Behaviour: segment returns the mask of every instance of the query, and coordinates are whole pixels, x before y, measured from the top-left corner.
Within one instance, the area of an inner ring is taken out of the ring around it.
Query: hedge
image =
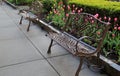
[[[114,2],[116,1],[112,2],[114,1],[100,0],[69,0],[69,4],[71,5],[74,4],[79,7],[81,7],[85,10],[83,11],[86,12],[93,14],[99,13],[101,16],[107,16],[114,17],[118,17],[120,14],[120,2]]]

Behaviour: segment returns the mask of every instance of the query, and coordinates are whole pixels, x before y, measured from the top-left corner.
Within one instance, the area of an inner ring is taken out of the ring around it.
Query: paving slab
[[[16,27],[12,27],[4,28],[0,28],[0,40],[13,39],[25,38],[25,35],[19,30],[17,26]],[[10,25],[11,25],[11,24],[10,23]]]
[[[9,19],[5,20],[7,19],[4,19],[0,20],[0,28],[4,28],[16,26],[13,22],[13,21]]]
[[[43,59],[43,58],[40,54],[33,46],[27,39],[17,39],[15,40],[6,40],[0,41],[0,67],[1,67],[13,64],[24,62],[38,59]]]
[[[61,76],[74,76],[79,64],[79,58],[75,57],[72,55],[64,55],[66,56],[61,56],[48,59],[50,61],[51,65],[53,65],[58,72],[58,74],[59,72]],[[80,76],[106,76],[108,75],[97,73],[99,72],[94,72],[87,68],[87,67],[84,63],[81,71],[79,75]]]
[[[46,32],[41,29],[41,27],[38,27],[40,26],[34,23],[31,23],[30,29],[29,32],[26,31],[28,26],[29,22],[28,20],[23,20],[23,23],[20,25],[18,25],[20,29],[24,32],[27,37],[31,38],[32,37],[45,36]]]
[[[50,43],[50,39],[44,35],[45,36],[33,37],[30,38],[31,40],[34,44],[45,57],[50,57],[62,55],[69,54],[66,50],[57,44],[52,47],[51,50],[52,51],[51,54],[47,54],[47,51]]]
[[[15,9],[13,11],[13,8],[9,6],[8,6],[5,2],[3,6],[2,6],[4,11],[8,14],[6,15],[10,15],[9,16],[13,18],[11,19],[19,19],[20,17],[20,15],[18,15],[19,10]]]
[[[10,21],[10,17],[8,15],[4,14],[0,14],[0,19],[3,20],[1,19],[5,20],[3,19],[8,20],[9,19]]]
[[[57,74],[51,67],[47,62],[48,61],[42,60],[37,60],[39,61],[35,61],[27,63],[16,65],[3,68],[0,68],[0,76],[59,76]]]

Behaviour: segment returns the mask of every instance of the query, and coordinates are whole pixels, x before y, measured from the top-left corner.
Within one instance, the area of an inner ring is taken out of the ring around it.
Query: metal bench
[[[4,0],[0,0],[0,4],[1,6]]]
[[[101,21],[93,16],[93,15],[86,13],[83,13],[79,14],[70,14],[68,18],[65,26],[62,31],[56,31],[51,29],[48,33],[49,38],[51,38],[51,42],[50,44],[47,52],[48,54],[51,53],[51,48],[53,45],[53,41],[61,46],[67,50],[75,56],[81,57],[80,58],[80,63],[78,68],[75,74],[75,76],[79,76],[79,73],[81,69],[83,62],[84,58],[86,58],[90,57],[95,56],[99,57],[100,55],[101,48],[103,43],[103,41],[108,31],[110,23]]]
[[[43,7],[42,3],[39,0],[33,0],[33,2],[29,5],[29,8],[26,9],[19,10],[19,13],[17,13],[21,15],[21,18],[19,24],[22,24],[22,21],[24,17],[26,19],[29,20],[29,24],[27,29],[28,32],[30,27],[31,22],[34,22],[41,18],[42,7]],[[32,14],[32,13],[34,13]],[[34,14],[34,15],[33,15]]]

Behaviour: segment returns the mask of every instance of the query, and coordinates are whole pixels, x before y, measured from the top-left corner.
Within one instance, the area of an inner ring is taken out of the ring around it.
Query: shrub
[[[83,7],[85,12],[87,12],[93,14],[94,14],[99,11],[99,14],[102,16],[111,16],[113,19],[113,17],[117,17],[120,13],[120,2],[115,2],[103,0],[70,0],[69,3],[69,4],[73,5],[71,4],[74,4],[79,7]]]
[[[44,12],[47,13],[51,10],[52,10],[53,5],[56,4],[55,0],[42,0],[42,3],[44,7]]]

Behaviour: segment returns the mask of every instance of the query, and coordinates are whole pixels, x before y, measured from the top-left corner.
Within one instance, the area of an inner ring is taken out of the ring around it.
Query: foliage
[[[60,4],[60,2],[55,4],[53,5],[55,6],[53,6],[51,11],[49,13],[47,17],[47,21],[50,21],[48,22],[52,21],[54,25],[58,26],[59,28],[65,25],[65,24],[64,20],[63,20],[65,16],[64,15],[64,11],[63,4]]]
[[[82,10],[82,8],[78,9],[76,9],[78,8],[74,6],[76,5],[71,6],[71,8],[68,4],[67,9],[68,13],[65,13],[65,4],[64,6],[62,1],[61,1],[55,4],[54,5],[52,8],[52,9],[47,16],[47,21],[50,21],[48,22],[52,21],[52,22],[55,26],[60,28],[64,27],[66,20],[70,13],[72,13],[79,12],[79,14]]]
[[[111,32],[110,30],[106,37],[104,41],[104,45],[103,50],[104,54],[107,56],[112,53],[113,53],[118,56],[116,60],[118,60],[120,63],[120,26],[114,26],[114,28]]]
[[[17,5],[22,5],[31,3],[33,0],[8,0],[9,2],[14,3]]]
[[[52,10],[53,5],[56,4],[55,0],[41,0],[44,7],[44,12],[47,13]]]

